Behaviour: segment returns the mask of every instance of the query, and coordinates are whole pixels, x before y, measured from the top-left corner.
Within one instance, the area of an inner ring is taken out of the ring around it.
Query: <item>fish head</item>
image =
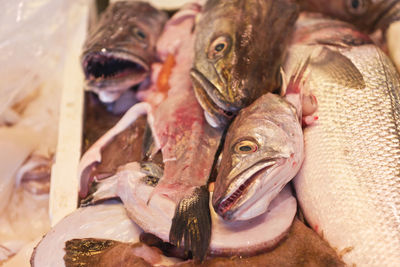
[[[400,20],[400,2],[396,0],[337,0],[333,1],[329,0],[324,1],[318,0],[300,0],[299,2],[303,9],[311,11],[320,12],[324,14],[350,22],[354,24],[362,30],[372,32],[378,29],[387,29],[392,22]]]
[[[240,112],[231,125],[226,137],[219,171],[216,179],[212,202],[215,211],[225,220],[247,220],[264,213],[267,209],[270,202],[296,173],[301,165],[303,149],[302,131],[295,108],[284,99],[279,96],[268,93],[257,100],[251,105]]]
[[[242,1],[208,1],[205,6],[195,28],[196,35],[195,50],[195,56],[191,75],[196,96],[206,115],[207,120],[213,127],[224,127],[237,113],[240,109],[247,106],[264,93],[277,90],[281,85],[280,68],[283,58],[288,36],[298,15],[297,6],[289,1],[260,1],[256,0]]]
[[[148,76],[151,63],[156,60],[156,42],[160,34],[167,19],[167,14],[156,9],[147,3],[141,2],[125,2],[121,1],[110,5],[101,16],[98,22],[90,32],[88,37],[84,45],[84,51],[81,57],[81,63],[84,71],[87,89],[95,92],[99,94],[103,102],[112,102],[118,98],[122,93],[131,87],[141,82]]]
[[[340,47],[347,48],[367,44],[371,44],[372,42],[371,38],[366,34],[362,32],[355,26],[347,22],[326,17],[318,13],[311,13],[303,12],[296,23],[296,30],[293,35],[292,44],[314,44],[318,45]]]

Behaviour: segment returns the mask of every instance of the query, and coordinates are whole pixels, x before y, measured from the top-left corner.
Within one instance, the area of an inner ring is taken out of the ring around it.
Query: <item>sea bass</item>
[[[258,99],[248,107],[241,110],[231,125],[226,136],[220,168],[216,179],[213,197],[213,205],[216,212],[226,220],[248,220],[265,212],[271,202],[288,182],[295,176],[300,168],[303,158],[303,134],[297,111],[294,106],[278,95],[267,93]]]
[[[93,29],[89,34],[85,43],[81,61],[85,76],[87,90],[97,93],[103,102],[112,102],[116,100],[128,89],[142,82],[149,74],[150,66],[156,59],[156,42],[160,34],[167,19],[167,14],[154,8],[150,4],[143,2],[133,2],[119,1],[112,4],[106,9]]]
[[[288,0],[279,1],[265,0],[235,0],[231,1],[209,0],[205,5],[199,20],[195,28],[196,39],[195,44],[195,57],[191,74],[196,96],[206,115],[207,121],[214,127],[223,128],[241,108],[247,106],[263,94],[276,90],[280,87],[280,68],[286,49],[286,45],[298,14],[298,9],[296,4]]]
[[[322,18],[318,15],[305,16],[299,19],[293,42],[285,68],[288,74],[305,61],[309,62],[304,81],[306,89],[311,91],[316,97],[318,102],[318,121],[304,130],[305,144],[305,157],[302,168],[294,181],[297,197],[306,218],[314,230],[322,236],[335,248],[348,266],[400,266],[400,125],[400,77],[389,58],[365,36],[346,23]]]

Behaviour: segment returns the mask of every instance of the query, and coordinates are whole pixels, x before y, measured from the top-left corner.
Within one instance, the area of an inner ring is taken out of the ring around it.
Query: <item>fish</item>
[[[150,65],[157,60],[156,49],[156,42],[162,31],[165,23],[168,17],[166,13],[155,8],[148,3],[137,1],[119,1],[109,5],[105,11],[101,14],[97,23],[89,33],[85,42],[81,59],[81,63],[85,78],[85,86],[87,90],[95,92],[99,97],[102,102],[109,103],[116,101],[123,93],[132,87],[141,83],[149,76],[150,70]]]
[[[202,265],[197,262],[192,260],[181,262],[173,266],[242,266],[245,264],[252,266],[297,266],[301,265],[314,266],[344,266],[344,264],[339,258],[333,249],[312,230],[297,219],[295,219],[287,238],[275,250],[258,255],[246,258],[235,256],[229,258],[225,257],[215,257],[207,259]],[[67,242],[66,247],[66,257],[65,255],[66,266],[97,266],[107,266],[111,262],[115,265],[117,263],[124,266],[153,266],[148,263],[160,257],[150,249],[140,243],[126,243],[109,240],[87,239],[75,239]],[[115,255],[123,255],[116,258]]]
[[[39,266],[43,267],[58,266],[64,266],[65,244],[68,240],[80,238],[110,239],[121,242],[139,242],[139,237],[142,231],[127,215],[124,207],[120,202],[114,200],[83,208],[79,208],[61,220],[46,233],[43,238],[36,246],[31,257],[31,266]]]
[[[325,18],[317,14],[306,14],[300,16],[284,68],[289,76],[298,65],[309,61],[304,77],[304,87],[315,95],[319,106],[315,114],[319,120],[304,129],[305,156],[302,168],[293,180],[297,198],[306,219],[310,226],[334,247],[345,263],[350,266],[398,266],[400,262],[400,131],[399,123],[400,109],[400,77],[390,59],[365,35],[348,23]]]
[[[297,0],[303,10],[322,13],[333,17],[342,20],[349,22],[357,26],[361,30],[370,33],[378,29],[386,29],[394,22],[400,20],[400,2],[396,0],[342,0],[332,1],[310,0]]]
[[[297,208],[296,201],[289,188],[282,190],[269,206],[269,210],[260,216],[244,222],[227,223],[218,216],[210,206],[211,193],[206,189],[215,160],[214,156],[221,139],[222,131],[212,127],[206,122],[203,111],[195,97],[189,75],[193,57],[193,40],[192,29],[197,8],[193,8],[194,13],[189,17],[186,9],[183,20],[179,12],[168,23],[167,29],[173,29],[176,35],[186,37],[179,40],[182,44],[176,47],[176,38],[170,39],[170,45],[162,46],[176,59],[167,83],[169,88],[165,99],[159,104],[141,102],[132,107],[123,117],[120,122],[102,137],[100,142],[88,150],[82,159],[86,163],[88,159],[97,160],[102,158],[99,148],[120,133],[143,114],[147,114],[147,121],[151,134],[139,138],[144,141],[144,161],[127,162],[117,168],[115,174],[105,179],[99,180],[90,203],[113,197],[119,197],[123,203],[129,217],[145,231],[154,235],[166,242],[170,242],[185,250],[198,261],[204,260],[209,256],[231,256],[235,255],[250,256],[275,247],[281,239],[285,237],[289,230]],[[161,150],[163,166],[154,165],[154,152]],[[83,180],[81,184],[85,185],[88,181],[84,172],[85,168],[83,162],[80,175]],[[158,41],[168,43],[167,39],[171,36],[167,30]]]
[[[249,106],[241,110],[227,131],[221,160],[216,180],[212,203],[215,211],[225,220],[231,221],[251,219],[265,212],[268,208],[270,203],[282,189],[299,171],[303,158],[303,139],[302,128],[296,108],[284,98],[276,94],[268,93],[259,98]]]
[[[387,43],[383,45],[382,49],[387,49],[390,56],[394,62],[398,70],[400,71],[400,50],[398,47],[400,31],[400,1],[396,0],[342,0],[332,1],[310,0],[299,0],[298,2],[303,10],[318,12],[349,22],[355,25],[364,32],[371,33],[380,30],[383,32],[382,41]]]
[[[177,207],[169,238],[172,243],[191,251],[195,258],[203,258],[207,251],[211,233],[211,222],[208,201],[209,196],[206,186],[214,160],[214,154],[218,147],[221,135],[220,131],[211,127],[206,123],[203,112],[196,99],[191,84],[189,72],[192,64],[194,36],[191,32],[198,8],[188,6],[183,13],[178,12],[167,24],[166,29],[160,38],[159,42],[176,44],[176,40],[171,38],[168,33],[172,30],[179,31],[186,36],[179,46],[174,49],[174,45],[169,45],[165,47],[176,62],[168,79],[168,88],[163,102],[155,104],[152,100],[139,103],[129,109],[122,119],[91,148],[83,155],[81,163],[81,197],[85,197],[89,191],[87,185],[93,175],[99,176],[104,174],[108,176],[103,185],[107,183],[108,187],[104,191],[104,186],[100,185],[97,195],[112,197],[113,193],[107,193],[108,188],[113,188],[113,179],[126,180],[136,172],[129,168],[140,162],[140,171],[145,171],[146,163],[141,160],[152,160],[158,150],[162,152],[163,167],[162,178],[151,175],[154,179],[140,179],[136,188],[140,188],[142,184],[151,186],[152,195],[147,201],[143,208],[155,213],[154,208],[150,203],[155,200],[157,209],[165,204],[157,202],[161,198],[166,204],[170,200],[173,208]],[[133,136],[132,141],[143,141],[144,153],[137,153],[137,147],[134,152],[127,145],[128,151],[132,151],[132,156],[125,157],[117,162],[111,159],[110,164],[102,164],[107,162],[106,152],[112,150],[103,147],[119,140],[127,140],[122,136],[114,138],[116,134],[120,134],[127,130]],[[154,215],[149,218],[144,210],[138,213],[134,208],[130,215],[140,226],[149,231],[155,231],[148,228],[149,220],[159,221]],[[136,134],[127,127],[132,128],[142,115],[146,115],[151,138],[144,137],[140,125]],[[133,193],[127,200],[123,193],[131,187],[127,186],[127,189],[117,189],[117,194],[127,206],[133,205],[142,197]],[[202,235],[197,235],[188,227],[195,227]],[[144,158],[136,157],[141,154],[146,154]],[[124,165],[128,171],[124,171]]]
[[[263,0],[235,0],[231,1],[209,0],[204,6],[200,17],[195,26],[195,57],[191,73],[192,81],[196,96],[205,113],[208,123],[214,127],[223,128],[230,122],[240,109],[249,105],[260,96],[266,93],[278,90],[281,86],[280,68],[282,63],[288,42],[299,12],[298,6],[292,1],[285,0],[281,1]]]

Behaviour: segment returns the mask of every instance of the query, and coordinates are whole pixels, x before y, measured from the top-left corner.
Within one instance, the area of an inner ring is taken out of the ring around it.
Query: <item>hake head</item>
[[[206,115],[207,121],[214,127],[224,127],[240,109],[249,105],[262,94],[276,90],[280,87],[280,68],[289,34],[298,15],[298,8],[292,1],[252,0],[236,0],[232,1],[210,0],[205,4],[202,14],[195,27],[196,36],[195,49],[195,57],[191,75],[196,96]]]
[[[301,164],[303,152],[303,141],[302,131],[295,108],[284,99],[276,95],[268,93],[240,112],[231,125],[226,137],[220,168],[215,184],[212,203],[215,210],[223,219],[229,221],[250,219],[264,213],[272,200],[297,172]]]

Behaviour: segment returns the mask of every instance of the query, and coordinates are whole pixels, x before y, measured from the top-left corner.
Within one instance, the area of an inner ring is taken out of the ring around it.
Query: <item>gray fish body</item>
[[[275,90],[280,87],[280,67],[286,50],[286,46],[295,21],[298,15],[298,7],[292,1],[252,0],[234,0],[230,1],[210,0],[205,5],[199,20],[195,28],[196,37],[195,46],[195,57],[191,74],[196,96],[205,112],[208,122],[216,127],[222,127],[242,108],[250,104],[261,95]]]
[[[121,1],[110,5],[101,15],[99,20],[89,34],[84,46],[82,57],[82,65],[85,75],[87,89],[98,93],[102,102],[112,102],[119,98],[120,95],[131,87],[140,83],[149,75],[150,66],[156,59],[156,42],[160,34],[167,19],[167,14],[156,9],[149,4],[144,2],[129,2]]]
[[[318,121],[304,130],[305,148],[305,158],[302,168],[294,181],[297,197],[307,220],[315,231],[324,237],[337,251],[349,266],[400,266],[400,78],[394,66],[383,52],[371,43],[357,42],[346,40],[346,35],[342,35],[342,42],[338,41],[341,33],[348,31],[351,26],[338,26],[338,22],[330,20],[311,20],[303,19],[298,22],[298,30],[295,36],[295,44],[290,50],[286,68],[290,74],[291,70],[311,56],[308,75],[306,82],[308,90],[317,97],[318,105]],[[302,27],[323,24],[319,29],[302,36]]]

